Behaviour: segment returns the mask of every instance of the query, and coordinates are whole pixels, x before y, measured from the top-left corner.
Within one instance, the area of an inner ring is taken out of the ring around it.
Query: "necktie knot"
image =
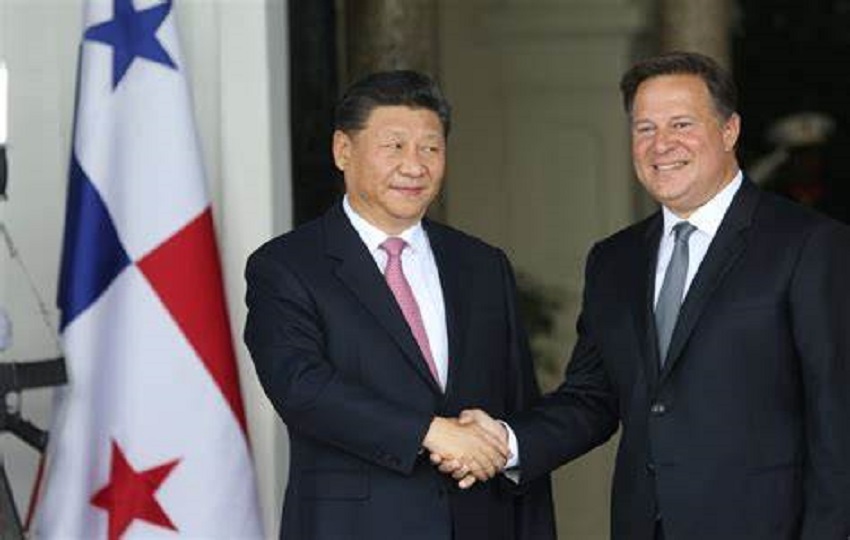
[[[390,237],[378,246],[387,253],[390,258],[398,258],[403,251],[407,246],[407,242],[401,238],[397,237]]]
[[[676,224],[673,228],[675,242],[687,242],[691,234],[696,231],[696,227],[688,221],[683,221]]]

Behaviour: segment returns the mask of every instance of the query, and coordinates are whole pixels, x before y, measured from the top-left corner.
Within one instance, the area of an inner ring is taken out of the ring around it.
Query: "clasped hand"
[[[464,410],[457,419],[438,417],[434,418],[423,442],[424,447],[429,451],[431,461],[442,472],[450,475],[457,481],[460,488],[467,489],[477,481],[487,481],[503,470],[510,456],[507,432],[503,425],[480,409]]]

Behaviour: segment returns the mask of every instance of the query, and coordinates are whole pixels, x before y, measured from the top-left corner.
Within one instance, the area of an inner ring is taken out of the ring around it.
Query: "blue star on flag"
[[[113,48],[113,69],[112,76],[113,90],[118,85],[136,58],[142,58],[176,69],[176,65],[155,35],[171,8],[171,0],[159,5],[138,11],[134,7],[133,0],[113,0],[113,19],[90,27],[85,32],[85,39],[109,45]]]

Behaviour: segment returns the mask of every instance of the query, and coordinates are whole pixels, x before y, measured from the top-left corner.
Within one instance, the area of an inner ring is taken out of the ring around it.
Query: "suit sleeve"
[[[244,334],[244,338],[253,358],[260,382],[278,413],[289,429],[340,449],[381,466],[407,474],[411,472],[431,420],[430,415],[412,411],[387,402],[373,392],[342,376],[325,355],[322,322],[308,290],[296,275],[282,262],[260,251],[250,257],[246,269],[248,314]]]
[[[520,454],[521,477],[523,482],[530,481],[560,466],[608,440],[615,432],[619,423],[617,397],[605,368],[600,351],[595,342],[592,328],[588,325],[587,308],[593,300],[594,251],[589,255],[585,274],[584,312],[579,318],[577,325],[578,340],[575,346],[562,383],[555,391],[544,397],[540,404],[509,419],[509,423],[516,433]]]
[[[509,363],[506,376],[508,392],[506,407],[507,414],[513,414],[531,407],[539,401],[540,393],[528,340],[517,305],[516,297],[517,291],[514,273],[506,256],[500,252],[500,257],[509,323]],[[550,476],[541,474],[535,481],[518,485],[506,478],[500,478],[501,486],[509,492],[518,495],[515,500],[516,510],[515,537],[519,540],[543,540],[556,538]]]
[[[812,233],[802,251],[793,280],[790,299],[795,343],[800,357],[804,396],[807,449],[805,464],[805,510],[802,538],[808,540],[834,538],[843,540],[850,537],[850,280],[850,232],[845,228],[831,222]]]

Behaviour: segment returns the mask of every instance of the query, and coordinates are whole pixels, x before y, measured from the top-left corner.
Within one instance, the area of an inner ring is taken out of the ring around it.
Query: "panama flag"
[[[35,531],[39,538],[107,539],[128,538],[262,538],[256,488],[211,216],[185,72],[178,45],[173,6],[169,0],[91,0],[86,4],[79,66],[76,113],[59,292],[61,323],[69,380],[58,400]]]

